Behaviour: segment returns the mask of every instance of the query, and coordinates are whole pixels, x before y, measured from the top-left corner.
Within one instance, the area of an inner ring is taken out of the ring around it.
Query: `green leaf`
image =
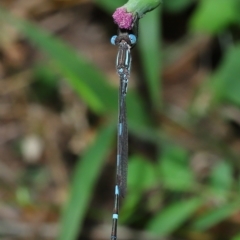
[[[235,187],[236,187],[236,191],[240,192],[240,176],[238,176],[237,179]]]
[[[149,160],[144,158],[140,156],[135,156],[131,158],[129,162],[129,171],[128,169],[129,175],[128,180],[128,184],[130,191],[134,191],[137,189],[141,191],[143,191],[151,187],[156,183],[157,179],[156,171],[155,170],[153,164],[151,164]]]
[[[77,55],[75,50],[74,50],[55,37],[38,28],[34,25],[26,21],[22,20],[11,15],[2,9],[0,9],[0,19],[1,19],[11,24],[15,27],[20,31],[40,49],[46,53],[50,56],[58,70],[62,74],[66,77],[66,80],[73,88],[87,103],[94,111],[99,112],[106,111],[106,107],[107,108],[113,109],[117,107],[117,100],[112,102],[112,99],[116,99],[117,91],[113,91],[113,89],[107,84],[105,76],[93,65],[88,62],[84,57],[79,54]]]
[[[230,188],[233,181],[233,180],[232,176],[233,172],[232,166],[228,163],[224,161],[221,161],[213,170],[211,176],[211,182],[216,186],[229,189]]]
[[[230,192],[231,188],[233,185],[233,170],[231,166],[231,165],[226,162],[223,161],[219,163],[213,170],[210,177],[211,187],[212,187],[214,192],[222,199],[226,199]]]
[[[199,208],[202,203],[202,200],[198,198],[192,198],[192,199],[181,201],[176,202],[178,203],[174,203],[165,208],[152,219],[149,223],[147,229],[156,234],[159,236],[165,236],[169,234],[174,231],[184,223],[187,219],[191,217],[194,212]]]
[[[211,98],[209,106],[215,106],[218,104],[223,102],[232,103],[240,107],[240,96],[239,92],[240,86],[240,78],[237,76],[240,76],[239,60],[240,58],[240,45],[238,44],[228,48],[223,59],[218,68],[215,72],[206,82],[203,86],[201,90],[201,95],[206,98],[211,95]],[[199,104],[193,104],[192,109],[193,114],[198,107],[196,105],[202,106],[203,105],[201,101],[199,101]],[[206,109],[205,109],[203,114],[206,114]]]
[[[159,110],[162,103],[161,94],[161,77],[160,79],[161,73],[161,38],[160,40],[161,35],[160,31],[161,27],[160,16],[160,8],[157,9],[140,20],[139,29],[139,47],[143,69],[144,70],[145,82],[148,88],[149,93],[151,102],[151,105],[155,107],[155,109]]]
[[[161,176],[161,179],[164,186],[165,187],[172,190],[179,191],[185,191],[189,190],[194,187],[195,182],[193,174],[189,166],[188,165],[188,157],[186,151],[180,148],[174,147],[169,147],[164,150],[164,151],[162,155],[159,160],[159,168]]]
[[[194,229],[201,230],[201,231],[206,230],[211,227],[212,227],[225,219],[229,217],[235,212],[240,209],[239,202],[240,201],[233,203],[225,205],[226,206],[220,206],[215,209],[212,210],[207,213],[206,213],[194,222],[193,227]]]
[[[134,215],[134,213],[135,213],[139,203],[142,195],[138,194],[137,190],[136,192],[128,191],[128,193],[125,198],[123,204],[120,209],[119,220],[119,221],[121,224],[134,221],[135,219],[135,218],[139,217],[138,215]]]
[[[240,240],[240,232],[239,234],[232,238],[231,240]]]
[[[202,0],[199,2],[199,6],[193,16],[190,22],[191,29],[195,31],[202,31],[214,34],[218,33],[230,24],[236,22],[239,17],[239,11],[236,5],[236,1],[234,0],[227,0],[229,1],[223,0]]]
[[[30,206],[28,205],[33,204],[33,198],[32,200],[31,195],[29,189],[25,186],[19,186],[16,190],[16,197],[17,203],[21,206]]]
[[[142,131],[144,129],[149,129],[149,126],[148,126],[150,123],[149,117],[145,110],[143,106],[143,102],[142,100],[136,92],[130,90],[127,95],[126,98],[127,110],[127,114],[129,127],[131,130],[134,129],[138,132]],[[117,105],[116,108],[113,110],[117,111]],[[116,92],[116,97],[118,96]]]
[[[240,76],[239,60],[240,58],[240,45],[238,45],[230,48],[227,52],[224,58],[217,71],[214,75],[211,82],[211,86],[210,86],[214,95],[214,98],[216,102],[225,100],[230,101],[240,106],[240,96],[239,92],[240,84],[240,80],[238,76]]]
[[[94,186],[103,166],[106,159],[107,154],[111,148],[112,143],[115,135],[115,124],[111,124],[107,127],[105,127],[100,130],[94,142],[88,149],[85,153],[83,157],[79,160],[75,168],[73,176],[73,180],[71,185],[71,189],[69,199],[63,212],[60,227],[60,231],[59,240],[75,240],[77,235],[81,230],[83,225],[83,221],[91,199],[91,196],[94,190]]]
[[[134,156],[129,159],[128,172],[128,193],[125,198],[124,203],[121,209],[121,217],[120,219],[122,223],[130,220],[133,221],[133,217],[134,218],[139,216],[132,217],[139,202],[142,198],[142,194],[147,190],[155,186],[158,182],[157,173],[153,165],[154,164],[151,164],[149,160],[144,158],[140,156]]]

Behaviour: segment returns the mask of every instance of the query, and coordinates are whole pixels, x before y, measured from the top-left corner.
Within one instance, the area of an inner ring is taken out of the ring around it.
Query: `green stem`
[[[162,1],[163,0],[129,0],[126,4],[121,7],[128,9],[127,10],[127,12],[130,12],[134,14],[134,15],[138,14],[138,17],[141,17],[148,12],[153,10],[159,6]]]

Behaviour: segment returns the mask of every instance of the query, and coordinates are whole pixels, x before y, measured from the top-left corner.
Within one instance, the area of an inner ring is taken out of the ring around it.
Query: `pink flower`
[[[128,13],[125,8],[117,8],[115,12],[114,12],[112,16],[113,16],[114,22],[120,27],[118,28],[127,29],[131,30],[133,22],[133,18],[132,13]]]

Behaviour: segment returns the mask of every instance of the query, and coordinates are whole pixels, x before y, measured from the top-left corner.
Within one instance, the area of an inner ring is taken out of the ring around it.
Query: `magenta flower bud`
[[[114,21],[118,26],[118,27],[123,29],[127,29],[131,30],[133,25],[134,18],[132,13],[128,13],[126,9],[122,7],[121,8],[117,8],[115,12],[114,12],[112,16],[113,16]]]

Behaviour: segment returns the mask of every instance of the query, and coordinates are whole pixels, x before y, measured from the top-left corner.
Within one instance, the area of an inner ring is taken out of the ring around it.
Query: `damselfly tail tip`
[[[127,11],[125,8],[121,7],[119,8],[117,8],[115,12],[114,12],[112,16],[113,16],[114,21],[118,26],[118,27],[122,29],[126,29],[131,30],[133,26],[134,18],[133,14],[128,12]]]

